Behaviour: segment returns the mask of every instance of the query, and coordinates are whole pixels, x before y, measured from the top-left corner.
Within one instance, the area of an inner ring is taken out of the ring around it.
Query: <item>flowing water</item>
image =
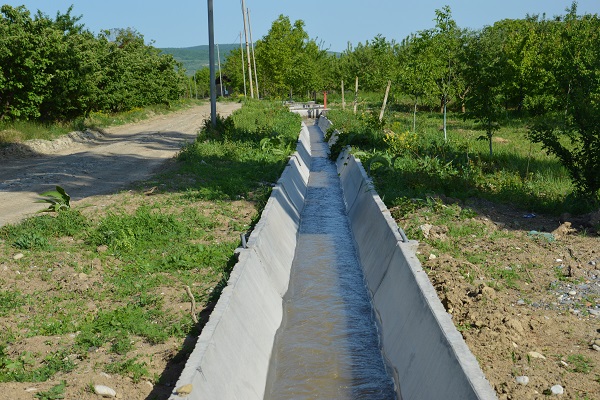
[[[289,289],[284,298],[284,315],[282,325],[276,335],[265,395],[266,399],[396,399],[393,382],[386,370],[380,348],[377,328],[360,264],[357,257],[335,165],[327,157],[327,149],[318,126],[310,126],[310,131],[313,159],[305,205],[301,218],[297,248],[292,267]]]

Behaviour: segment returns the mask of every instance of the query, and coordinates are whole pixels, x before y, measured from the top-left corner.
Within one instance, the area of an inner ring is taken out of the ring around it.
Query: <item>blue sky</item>
[[[316,38],[324,47],[334,51],[343,51],[349,42],[354,45],[369,40],[380,34],[389,39],[399,41],[411,33],[433,27],[436,9],[449,5],[455,20],[461,28],[477,29],[505,18],[522,18],[528,14],[564,15],[564,10],[571,5],[571,0],[417,0],[370,0],[280,0],[276,1],[246,0],[246,7],[250,9],[253,40],[258,39],[267,34],[272,22],[281,14],[288,16],[292,21],[300,19],[305,22],[305,29],[311,38]],[[64,12],[70,5],[74,5],[73,15],[83,15],[81,22],[90,30],[96,33],[103,29],[132,27],[141,33],[149,43],[153,39],[155,47],[188,47],[208,43],[207,14],[207,0],[174,0],[169,2],[154,0],[37,0],[6,1],[2,4],[23,5],[33,13],[39,10],[53,17],[59,11]],[[238,43],[238,33],[242,30],[241,0],[214,0],[215,39],[216,43]],[[578,13],[600,13],[600,0],[578,0]]]

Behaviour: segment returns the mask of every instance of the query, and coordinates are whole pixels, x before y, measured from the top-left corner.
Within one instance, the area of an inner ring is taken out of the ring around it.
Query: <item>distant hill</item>
[[[199,46],[180,48],[159,48],[162,52],[173,55],[175,59],[183,64],[187,74],[190,76],[194,74],[196,70],[209,66],[209,45],[201,45]],[[239,48],[239,44],[218,44],[221,61],[222,64],[230,51],[236,48]],[[215,47],[215,56],[217,55],[217,51]]]

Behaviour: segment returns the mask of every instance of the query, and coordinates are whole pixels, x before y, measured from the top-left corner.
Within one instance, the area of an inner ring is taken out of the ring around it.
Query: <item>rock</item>
[[[532,352],[528,352],[527,355],[532,358],[544,359],[545,361],[546,357],[539,353],[534,351],[530,351]]]
[[[106,398],[115,398],[116,396],[116,391],[113,389],[107,386],[103,385],[94,385],[94,392],[99,395]]]
[[[78,276],[79,279],[82,280],[86,280],[88,279],[88,275],[84,273],[79,273]]]
[[[517,376],[515,379],[517,384],[523,385],[527,385],[529,382],[529,377],[527,376]]]
[[[18,260],[24,257],[24,254],[22,253],[18,253],[14,255],[13,258],[14,260]]]
[[[521,306],[526,304],[524,300],[520,299],[517,301],[517,305]]]
[[[425,238],[429,238],[429,236],[431,228],[433,228],[433,225],[429,224],[422,224],[424,225],[420,225],[419,228],[422,232],[425,237]]]
[[[591,348],[597,351],[600,352],[600,346],[599,346],[595,344],[594,344],[590,347],[593,347]]]
[[[436,255],[432,253],[432,254],[429,255],[429,260],[433,260],[437,258],[437,257]]]
[[[176,389],[176,391],[175,391],[178,396],[185,396],[189,395],[192,391],[193,389],[193,385],[191,384],[186,384],[188,385],[184,385]]]
[[[562,395],[564,392],[564,390],[562,386],[560,385],[553,385],[550,390],[553,395]]]
[[[576,233],[578,231],[577,230],[571,227],[571,223],[569,222],[565,222],[556,229],[551,233],[557,238],[561,238],[561,237]]]
[[[576,291],[572,290],[573,291],[569,291],[568,294],[572,296],[576,295],[577,293]]]
[[[96,250],[97,250],[98,253],[103,253],[107,251],[108,250],[108,246],[104,245],[99,245],[101,246],[98,246]]]

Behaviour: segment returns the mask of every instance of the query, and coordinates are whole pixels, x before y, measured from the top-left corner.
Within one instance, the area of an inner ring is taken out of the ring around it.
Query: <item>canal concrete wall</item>
[[[416,241],[404,241],[395,222],[372,186],[359,160],[344,152],[336,162],[352,230],[380,329],[383,354],[396,383],[399,396],[402,400],[424,399],[496,399],[496,395],[485,378],[477,362],[441,304],[433,287],[415,255]],[[169,399],[205,400],[210,399],[263,399],[275,335],[282,321],[282,299],[287,290],[296,245],[300,214],[303,208],[311,162],[310,140],[307,128],[303,124],[296,152],[290,159],[244,249],[239,249],[239,258],[221,295],[174,389],[187,386],[179,395],[175,392]],[[321,117],[318,124],[324,132],[329,128],[330,122]]]
[[[170,399],[204,400],[215,399],[223,400],[232,399],[254,400],[263,399],[275,334],[282,321],[282,298],[287,290],[296,244],[297,232],[307,186],[311,162],[310,140],[307,128],[303,125],[295,153],[290,159],[282,175],[275,186],[258,222],[248,240],[246,249],[238,249],[238,260],[231,273],[226,287],[223,291],[189,358]]]
[[[361,163],[346,150],[338,158],[336,162],[347,210],[359,257],[380,327],[382,350],[394,377],[400,398],[405,400],[454,399],[497,399],[496,395],[480,368],[478,363],[442,305],[434,288],[415,254],[418,243],[404,239],[393,218],[376,192]],[[324,132],[332,125],[327,119],[321,118],[318,124]]]

